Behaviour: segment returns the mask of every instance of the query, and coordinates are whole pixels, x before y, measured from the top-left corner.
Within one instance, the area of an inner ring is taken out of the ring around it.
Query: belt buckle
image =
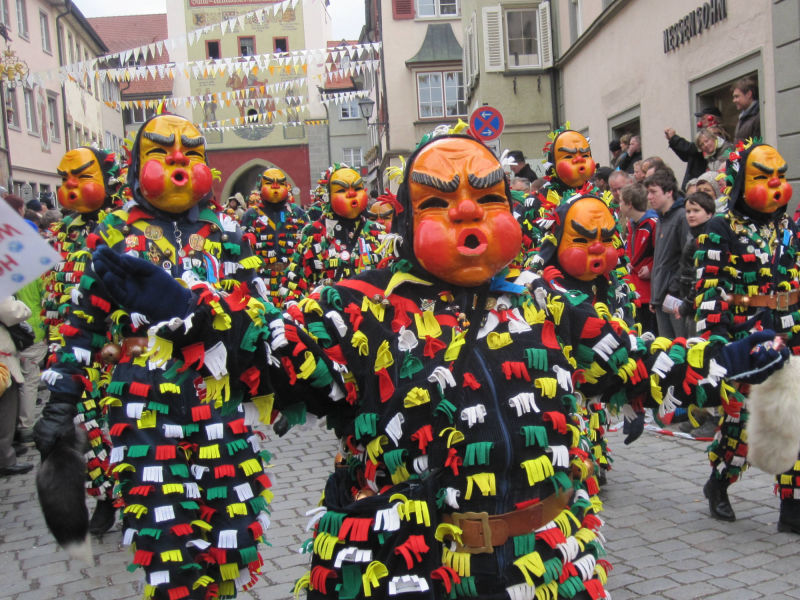
[[[480,521],[482,531],[484,546],[468,546],[460,545],[457,551],[472,554],[493,553],[494,549],[492,545],[492,534],[489,522],[489,516],[487,512],[473,512],[455,513],[455,512],[450,515],[453,520],[454,525],[461,528],[461,522],[467,520],[473,520]]]
[[[775,293],[776,301],[776,309],[786,312],[789,310],[790,300],[790,291],[779,291]]]

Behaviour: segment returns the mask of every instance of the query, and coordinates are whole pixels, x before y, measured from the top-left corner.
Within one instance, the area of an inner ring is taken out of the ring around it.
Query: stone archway
[[[290,175],[283,169],[269,160],[258,158],[247,161],[239,166],[227,179],[224,183],[220,201],[224,205],[230,197],[240,192],[246,201],[251,191],[260,189],[260,174],[265,170],[269,168],[277,168],[282,170],[286,174],[288,182],[293,189],[296,185]]]

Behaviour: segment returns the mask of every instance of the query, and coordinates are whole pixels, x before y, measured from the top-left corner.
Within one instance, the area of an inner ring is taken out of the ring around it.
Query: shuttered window
[[[392,0],[393,17],[397,20],[410,19],[414,19],[414,0]]]
[[[503,11],[500,5],[482,8],[483,26],[484,68],[486,72],[496,72],[515,69],[549,68],[553,66],[550,14],[550,4],[546,1],[541,3],[535,8],[515,9]]]

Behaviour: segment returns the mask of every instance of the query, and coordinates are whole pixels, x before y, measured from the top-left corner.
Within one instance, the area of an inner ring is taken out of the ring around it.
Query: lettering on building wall
[[[706,2],[663,31],[664,54],[678,48],[714,25],[727,18],[727,11],[726,0],[711,0]]]

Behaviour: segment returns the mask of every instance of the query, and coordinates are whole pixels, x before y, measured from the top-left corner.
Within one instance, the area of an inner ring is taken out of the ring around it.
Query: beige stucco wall
[[[674,127],[680,136],[691,137],[694,101],[689,92],[690,82],[755,52],[760,52],[763,66],[761,96],[762,135],[769,144],[776,139],[774,99],[775,95],[770,0],[727,1],[727,18],[668,54],[663,51],[663,31],[704,2],[700,0],[636,0],[628,3],[562,67],[564,117],[576,129],[588,128],[596,158],[607,165],[608,119],[639,104],[643,155],[661,155],[681,178],[686,166],[668,148],[664,132],[665,127]]]

